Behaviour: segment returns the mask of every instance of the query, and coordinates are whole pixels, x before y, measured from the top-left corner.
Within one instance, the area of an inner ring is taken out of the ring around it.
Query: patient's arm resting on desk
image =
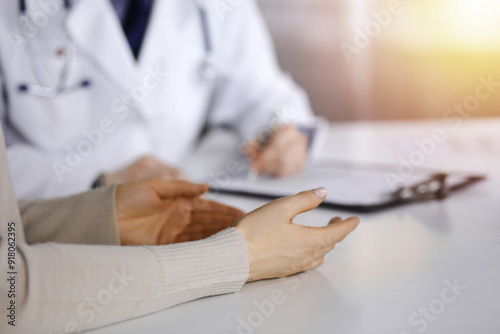
[[[18,320],[15,328],[2,321],[0,328],[4,333],[13,329],[19,332],[41,333],[54,332],[73,332],[91,329],[155,312],[182,303],[203,297],[239,291],[245,282],[268,278],[279,277],[314,268],[322,263],[324,255],[357,226],[358,219],[333,219],[327,227],[313,228],[291,224],[295,215],[313,209],[326,197],[326,191],[318,189],[275,201],[242,217],[236,224],[236,228],[231,228],[201,241],[164,246],[133,247],[76,245],[49,243],[28,245],[21,230],[17,242],[17,290],[16,294]],[[6,249],[7,237],[0,234],[0,249]],[[9,271],[5,260],[0,266],[4,272]],[[3,284],[0,293],[6,294]]]

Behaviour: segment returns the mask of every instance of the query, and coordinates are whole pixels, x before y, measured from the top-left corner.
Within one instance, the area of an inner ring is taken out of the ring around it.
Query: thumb
[[[207,192],[209,188],[209,184],[195,184],[190,182],[184,181],[167,181],[160,179],[154,179],[150,180],[152,188],[155,190],[162,199],[184,197],[196,197],[202,195]]]
[[[280,199],[276,203],[285,207],[281,209],[285,211],[289,219],[292,219],[299,214],[309,211],[317,207],[323,202],[326,197],[327,193],[327,189],[322,187],[317,189],[302,192],[292,196]]]

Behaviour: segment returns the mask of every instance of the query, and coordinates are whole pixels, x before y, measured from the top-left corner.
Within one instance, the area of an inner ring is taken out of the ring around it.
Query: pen
[[[263,132],[262,134],[258,136],[257,140],[258,144],[258,151],[262,151],[268,146],[277,130],[280,127],[274,127],[274,128],[268,131]],[[257,171],[254,171],[250,166],[249,169],[246,179],[247,182],[253,183],[257,180],[259,175]]]
[[[285,106],[278,106],[275,111],[271,119],[270,126],[267,131],[262,132],[257,138],[258,147],[258,151],[263,151],[269,144],[277,131],[283,126],[288,123],[286,119],[286,110]],[[259,174],[250,167],[246,179],[247,182],[254,183],[258,178]]]

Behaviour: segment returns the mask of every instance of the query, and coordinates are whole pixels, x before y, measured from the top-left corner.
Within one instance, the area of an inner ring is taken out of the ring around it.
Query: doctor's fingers
[[[269,151],[270,149],[274,150],[281,145],[283,135],[280,128],[277,132],[266,140],[261,136],[248,143],[243,149],[242,152],[247,158],[251,163],[255,164],[255,167],[258,167],[259,161],[263,159],[263,157],[268,155],[264,153]]]
[[[160,178],[166,181],[173,181],[177,180],[184,181],[190,181],[188,176],[178,169],[175,168],[164,164],[159,164],[161,165],[156,166],[155,170],[153,171],[151,176]]]
[[[144,156],[136,161],[131,165],[125,168],[124,171],[128,172],[129,177],[136,179],[155,178],[161,178],[165,180],[183,180],[187,181],[188,177],[178,169],[174,167],[167,164],[153,156]]]
[[[303,168],[305,160],[305,148],[300,149],[295,146],[298,144],[295,139],[281,137],[277,137],[274,141],[272,141],[266,149],[259,154],[253,162],[252,167],[257,171],[263,174],[281,177],[299,173]]]
[[[279,138],[274,138],[266,147],[258,151],[250,162],[252,169],[262,174],[271,175],[275,175],[278,171],[282,169],[282,162],[283,144],[281,140],[276,140]]]
[[[257,139],[254,140],[246,144],[242,149],[242,154],[251,162],[255,159],[260,152],[259,144]]]

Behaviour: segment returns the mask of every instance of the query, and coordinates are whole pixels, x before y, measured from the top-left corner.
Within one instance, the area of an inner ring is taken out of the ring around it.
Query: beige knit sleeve
[[[3,147],[2,131],[0,127],[0,271],[2,275],[0,282],[0,307],[3,311],[0,323],[0,333],[71,333],[92,329],[148,314],[182,303],[203,297],[238,291],[248,278],[249,262],[246,242],[236,229],[230,228],[204,240],[188,243],[151,247],[134,247],[53,243],[41,243],[52,239],[61,242],[112,243],[116,232],[113,214],[114,188],[106,188],[73,197],[51,201],[23,203],[23,217],[28,221],[23,226],[11,183]]]
[[[119,245],[120,243],[115,216],[115,199],[116,185],[115,185],[64,198],[45,200],[26,200],[18,201],[25,234],[26,242],[30,244],[49,242],[83,244]]]
[[[83,331],[107,325],[159,311],[175,305],[203,297],[240,291],[248,276],[248,250],[244,240],[237,230],[230,228],[202,241],[165,246],[151,247],[99,246],[57,244],[53,243],[30,245],[20,242],[17,247],[16,262],[16,314],[15,327],[7,324],[8,319],[3,319],[0,324],[0,333],[63,333]],[[1,283],[2,301],[7,294],[8,284]],[[0,235],[0,248],[5,249],[6,237]],[[7,271],[2,260],[2,273]]]

